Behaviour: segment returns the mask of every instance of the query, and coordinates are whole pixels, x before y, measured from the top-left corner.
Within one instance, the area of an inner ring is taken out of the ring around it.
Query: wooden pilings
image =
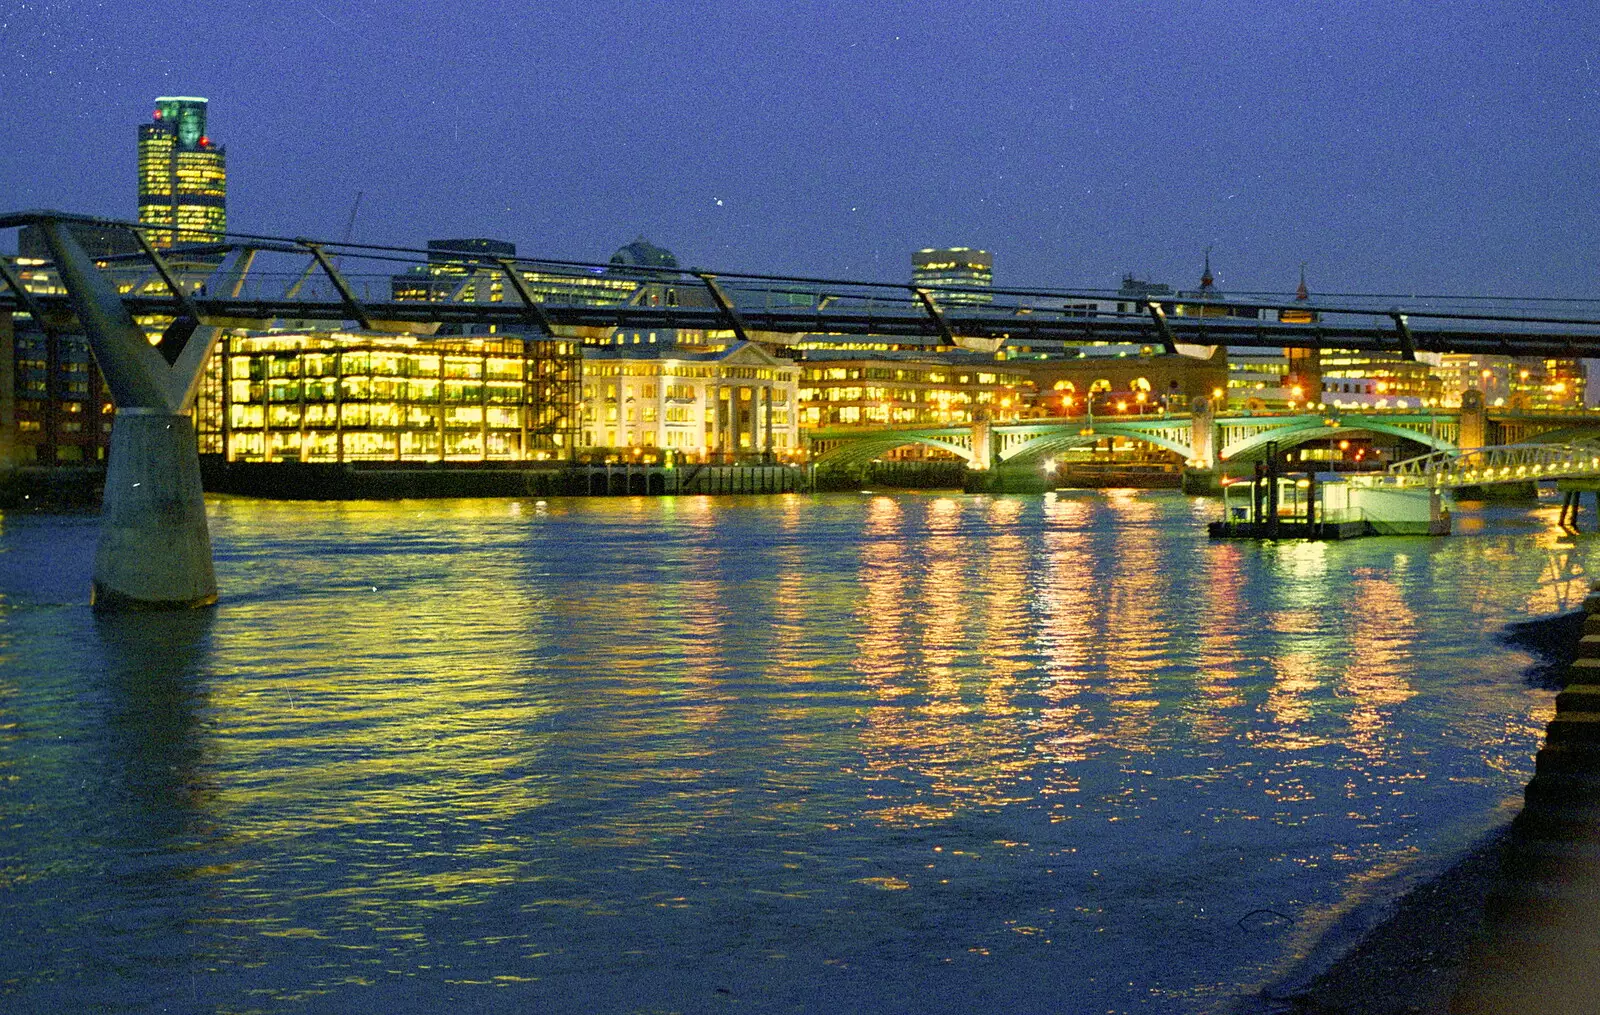
[[[1578,519],[1581,511],[1581,498],[1584,491],[1573,489],[1563,491],[1563,500],[1558,519],[1560,527],[1575,533],[1581,530]],[[1595,497],[1597,518],[1600,518],[1600,491],[1595,491]]]

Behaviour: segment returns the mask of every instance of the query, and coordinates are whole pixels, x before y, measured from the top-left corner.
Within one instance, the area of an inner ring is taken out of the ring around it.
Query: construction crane
[[[294,299],[317,269],[317,264],[314,258],[307,266],[301,275],[285,292],[285,299]],[[341,241],[341,243],[347,243],[351,240],[358,211],[365,191],[358,191],[349,214]],[[339,255],[335,255],[333,262],[336,268],[339,264]]]

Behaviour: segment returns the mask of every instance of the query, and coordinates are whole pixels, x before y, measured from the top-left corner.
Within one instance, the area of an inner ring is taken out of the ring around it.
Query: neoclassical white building
[[[736,342],[716,351],[695,351],[672,344],[654,343],[584,347],[580,447],[595,449],[671,449],[690,459],[789,458],[799,454],[797,395],[799,368],[794,362],[774,357],[758,345]]]

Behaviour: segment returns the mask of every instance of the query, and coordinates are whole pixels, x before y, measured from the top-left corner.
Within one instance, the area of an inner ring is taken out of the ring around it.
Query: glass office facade
[[[577,343],[504,334],[434,338],[353,332],[235,334],[222,338],[204,377],[196,415],[202,453],[222,455],[228,461],[493,461],[546,460],[567,457],[575,443],[581,362]]]

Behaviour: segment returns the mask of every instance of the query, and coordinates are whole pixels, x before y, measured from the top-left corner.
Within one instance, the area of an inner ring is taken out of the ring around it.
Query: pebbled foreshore
[[[1510,826],[1504,826],[1480,840],[1470,851],[1441,874],[1413,888],[1393,904],[1393,912],[1332,965],[1308,983],[1281,994],[1271,989],[1262,996],[1271,1009],[1288,1015],[1443,1015],[1460,982],[1473,942],[1484,929],[1489,900],[1501,878],[1510,840]]]
[[[1441,874],[1415,887],[1394,902],[1391,914],[1326,969],[1308,981],[1293,976],[1261,994],[1265,1010],[1297,1015],[1445,1015],[1465,973],[1473,947],[1486,932],[1491,900],[1510,875],[1507,864],[1513,860],[1513,829],[1507,824],[1486,836]],[[1577,612],[1508,625],[1499,640],[1533,654],[1537,660],[1523,675],[1536,686],[1559,690],[1577,653],[1586,614]]]

